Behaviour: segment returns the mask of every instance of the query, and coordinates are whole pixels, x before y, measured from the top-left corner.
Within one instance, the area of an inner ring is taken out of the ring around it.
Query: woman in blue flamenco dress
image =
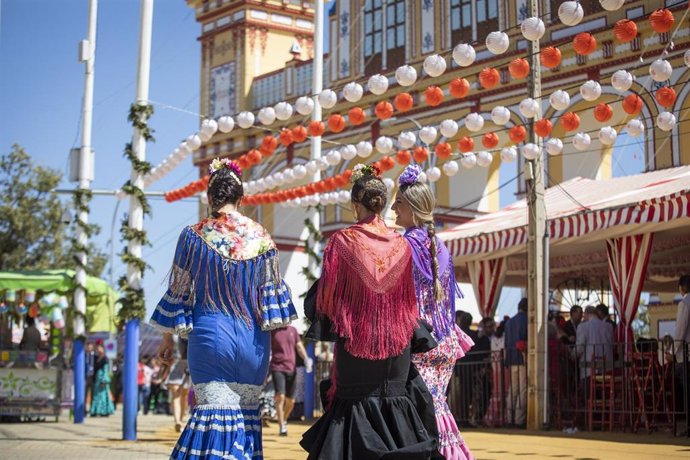
[[[278,253],[275,244],[262,226],[238,212],[243,192],[240,169],[235,163],[225,160],[214,160],[210,167],[208,194],[212,217],[184,229],[179,237],[167,291],[152,315],[151,322],[166,333],[158,355],[169,362],[173,349],[172,333],[176,333],[188,339],[188,364],[196,400],[192,413],[171,455],[172,459],[263,459],[259,405],[262,388],[268,369],[270,354],[270,330],[284,326],[297,317],[289,290],[280,275]]]
[[[115,409],[110,390],[111,377],[110,372],[110,368],[107,357],[105,355],[105,349],[102,343],[97,344],[97,355],[94,364],[94,376],[93,395],[90,410],[90,416],[108,416],[114,413]]]

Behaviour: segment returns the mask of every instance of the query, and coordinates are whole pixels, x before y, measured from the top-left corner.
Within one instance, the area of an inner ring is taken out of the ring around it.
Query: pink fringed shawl
[[[419,316],[412,274],[412,261],[410,248],[403,237],[387,227],[380,217],[374,216],[337,232],[331,237],[325,250],[322,274],[317,297],[317,308],[319,313],[324,314],[331,320],[335,332],[345,339],[345,349],[354,356],[365,359],[383,359],[399,355],[409,344]]]

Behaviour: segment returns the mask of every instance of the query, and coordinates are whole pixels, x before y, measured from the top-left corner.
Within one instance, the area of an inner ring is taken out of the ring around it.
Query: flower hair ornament
[[[212,181],[216,172],[222,169],[228,169],[232,173],[231,176],[239,183],[241,183],[242,171],[237,163],[226,158],[220,159],[216,158],[210,163],[209,168],[209,173]]]
[[[400,186],[407,185],[411,185],[419,182],[419,177],[422,173],[422,169],[417,165],[408,165],[399,177],[398,179],[398,183]]]
[[[353,168],[353,172],[349,181],[353,184],[359,180],[365,177],[370,176],[380,177],[380,170],[372,165],[368,165],[360,163]]]

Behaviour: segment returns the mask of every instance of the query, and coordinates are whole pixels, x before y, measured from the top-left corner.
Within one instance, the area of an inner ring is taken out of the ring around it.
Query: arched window
[[[499,4],[498,0],[450,0],[450,16],[451,34],[452,42],[456,44],[461,42],[468,43],[479,40],[480,42],[491,32],[499,30]]]

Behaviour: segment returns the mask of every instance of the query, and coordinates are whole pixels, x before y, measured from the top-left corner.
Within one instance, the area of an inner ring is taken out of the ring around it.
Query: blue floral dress
[[[109,365],[106,358],[97,358],[96,367],[96,371],[94,377],[94,382],[92,400],[90,408],[90,416],[108,416],[114,413],[114,404],[110,396],[110,386],[111,378]]]
[[[188,338],[188,361],[196,402],[193,412],[170,457],[177,459],[217,458],[262,459],[262,452],[259,401],[270,358],[270,335],[267,331],[289,324],[296,316],[289,289],[280,277],[278,252],[268,233],[257,223],[239,213],[233,212],[185,228],[179,238],[170,277],[169,287],[152,315],[151,323],[168,332],[175,332]]]

